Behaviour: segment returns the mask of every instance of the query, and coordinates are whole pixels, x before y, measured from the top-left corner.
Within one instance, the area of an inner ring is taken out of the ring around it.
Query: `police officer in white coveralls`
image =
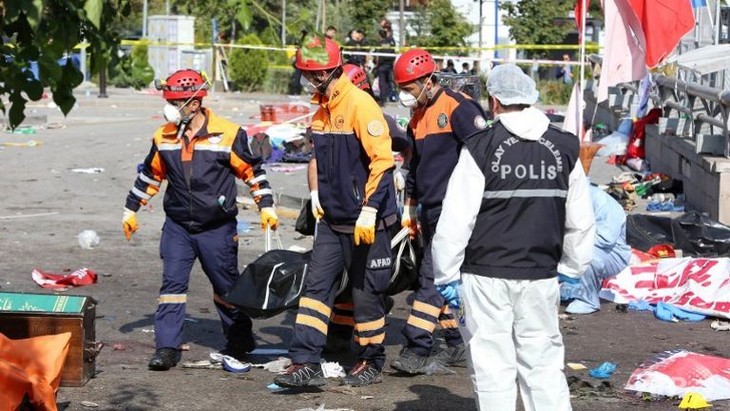
[[[513,64],[502,64],[492,70],[487,82],[490,109],[495,115],[495,121],[483,138],[466,140],[449,182],[432,248],[436,286],[449,303],[459,307],[461,331],[468,349],[468,358],[479,410],[515,410],[518,385],[525,410],[571,410],[569,391],[563,371],[564,348],[558,320],[559,293],[558,272],[571,277],[579,277],[590,264],[595,226],[587,180],[579,159],[579,142],[576,136],[551,126],[548,118],[540,111],[530,106],[537,101],[538,93],[532,80]]]

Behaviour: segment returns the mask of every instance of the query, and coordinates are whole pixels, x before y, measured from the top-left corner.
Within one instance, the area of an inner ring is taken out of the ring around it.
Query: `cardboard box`
[[[83,386],[95,373],[95,360],[101,348],[95,337],[95,312],[96,302],[93,298],[85,296],[0,292],[0,332],[12,339],[22,339],[38,336],[71,332],[68,354],[62,372],[61,386]]]

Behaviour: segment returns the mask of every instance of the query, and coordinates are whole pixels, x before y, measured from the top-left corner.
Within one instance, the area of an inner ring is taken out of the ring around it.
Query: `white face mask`
[[[405,91],[401,90],[399,93],[399,100],[402,105],[407,108],[412,108],[416,106],[417,106],[418,102],[416,97],[415,97],[411,94]]]
[[[163,108],[163,115],[166,121],[175,125],[179,125],[181,123],[182,117],[179,109],[174,105],[167,103]]]
[[[308,94],[312,94],[317,93],[317,88],[309,81],[303,75],[301,76],[300,77],[300,84],[303,88]]]

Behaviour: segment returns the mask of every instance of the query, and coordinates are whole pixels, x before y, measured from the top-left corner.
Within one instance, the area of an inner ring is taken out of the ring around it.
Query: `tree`
[[[417,34],[414,38],[408,38],[408,44],[415,45],[426,48],[433,47],[454,47],[467,48],[466,38],[478,29],[466,22],[464,17],[458,13],[449,0],[433,0],[428,2],[428,7],[422,5],[418,6],[416,13],[416,17],[412,25]],[[465,50],[457,53],[460,54],[466,54]]]
[[[37,101],[42,97],[44,87],[49,87],[53,94],[53,100],[65,115],[69,113],[76,101],[71,91],[83,81],[82,74],[69,58],[62,67],[58,61],[81,43],[86,41],[91,57],[91,69],[94,74],[105,67],[120,41],[116,23],[129,13],[129,4],[127,0],[14,0],[0,2],[0,97],[7,95],[10,102],[9,113],[0,99],[0,109],[8,115],[9,125],[12,129],[21,124],[25,117],[24,110],[28,100]],[[30,68],[37,63],[38,77],[33,74]]]
[[[234,48],[229,55],[229,73],[231,80],[243,90],[248,92],[253,91],[260,90],[264,83],[268,66],[268,52],[264,50]],[[261,40],[254,34],[247,34],[237,43],[251,45],[262,45]]]
[[[379,37],[377,33],[381,18],[385,17],[386,12],[391,6],[391,0],[377,0],[359,1],[355,0],[347,3],[349,4],[345,9],[350,18],[352,27],[341,30],[345,36],[350,29],[359,29],[364,31],[366,37],[371,43],[376,42]]]
[[[560,44],[570,30],[575,29],[575,24],[567,19],[568,14],[575,6],[574,2],[562,0],[520,0],[516,3],[508,2],[502,3],[500,7],[508,13],[503,19],[504,24],[509,26],[510,37],[518,44]],[[544,50],[528,50],[526,54],[530,57],[545,57],[548,52]]]

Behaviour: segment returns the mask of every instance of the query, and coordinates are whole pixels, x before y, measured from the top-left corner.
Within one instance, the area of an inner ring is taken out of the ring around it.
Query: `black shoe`
[[[171,348],[158,348],[155,353],[148,363],[148,367],[150,370],[161,371],[165,371],[177,365],[181,358],[181,354],[180,350],[175,349]]]
[[[430,357],[419,355],[407,347],[404,347],[401,351],[399,357],[394,360],[391,364],[391,367],[399,371],[411,374],[420,374],[425,373],[427,365],[428,366]]]
[[[450,346],[434,355],[437,361],[446,366],[453,367],[467,367],[466,352],[464,342],[455,346]]]
[[[300,387],[321,386],[326,384],[326,382],[320,364],[310,363],[305,363],[303,364],[293,364],[286,370],[284,374],[275,377],[274,383],[282,387]]]
[[[362,360],[355,365],[345,377],[341,379],[341,384],[356,387],[364,386],[382,382],[381,371],[375,367],[375,365],[371,362],[366,360]]]

